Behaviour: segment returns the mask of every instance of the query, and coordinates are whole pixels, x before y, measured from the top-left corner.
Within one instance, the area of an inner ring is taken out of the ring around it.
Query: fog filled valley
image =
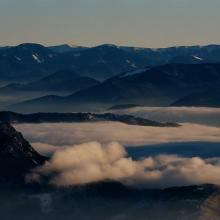
[[[121,110],[111,110],[116,114],[128,114],[162,122],[166,120],[179,123],[179,127],[161,127],[130,125],[122,122],[102,121],[58,123],[43,122],[39,123],[28,123],[14,122],[13,125],[35,149],[42,155],[49,157],[46,163],[35,167],[25,175],[25,186],[18,184],[11,183],[7,186],[2,183],[1,197],[5,204],[1,208],[1,212],[5,219],[14,219],[18,218],[27,219],[64,219],[94,219],[174,219],[218,219],[220,203],[219,199],[220,169],[220,152],[219,148],[220,140],[220,132],[218,116],[220,110],[216,108],[193,108],[189,107],[181,108],[177,107],[171,108],[134,107]]]
[[[27,43],[0,49],[0,199],[1,203],[0,212],[2,219],[34,219],[52,220],[67,219],[88,220],[92,219],[103,220],[141,219],[158,220],[162,219],[173,220],[214,220],[220,218],[220,104],[220,91],[220,46],[216,45],[161,48],[156,49],[128,47],[106,44],[93,47],[73,47],[68,45],[48,46]]]

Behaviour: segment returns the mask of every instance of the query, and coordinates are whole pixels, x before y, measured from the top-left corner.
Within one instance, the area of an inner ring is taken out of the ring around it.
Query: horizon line
[[[39,42],[21,42],[23,43],[14,44],[0,45],[0,47],[16,47],[20,45],[28,44],[32,44],[41,45],[45,47],[62,46],[66,45],[72,47],[78,47],[93,48],[101,46],[108,46],[125,47],[137,48],[144,49],[162,49],[171,48],[188,47],[198,47],[215,46],[220,46],[220,44],[216,43],[198,44],[188,44],[170,45],[162,47],[151,47],[128,45],[127,44],[125,45],[110,43],[104,43],[96,44],[89,46],[80,44],[64,43],[50,44]]]

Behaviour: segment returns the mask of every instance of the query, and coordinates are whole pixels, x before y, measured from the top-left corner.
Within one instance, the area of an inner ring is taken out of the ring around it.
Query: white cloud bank
[[[115,142],[103,145],[97,142],[91,142],[66,148],[62,148],[56,151],[49,162],[42,166],[37,168],[26,177],[27,182],[34,181],[40,182],[44,176],[48,178],[50,184],[60,187],[80,185],[85,184],[102,181],[117,181],[125,185],[144,188],[163,188],[175,186],[182,186],[202,184],[220,184],[220,158],[215,158],[203,160],[203,159],[197,157],[189,158],[180,157],[173,155],[164,155],[153,157],[149,157],[136,161],[128,157],[124,147],[121,145]]]
[[[113,112],[119,114],[129,114],[158,121],[166,121],[182,123],[195,123],[208,125],[219,126],[220,128],[220,108],[197,107],[196,107],[136,107],[132,108],[118,110],[114,110]]]
[[[220,142],[220,128],[202,125],[186,123],[180,127],[174,128],[169,128],[151,127],[127,125],[122,123],[114,122],[100,122],[98,123],[58,123],[52,124],[48,123],[42,124],[21,124],[15,125],[16,129],[22,132],[26,139],[41,153],[47,153],[52,152],[61,147],[66,147],[87,142],[97,141],[105,144],[114,141],[126,146],[135,146],[157,144],[161,143],[178,142],[205,141],[203,142]]]
[[[72,186],[104,181],[116,181],[129,186],[149,188],[163,188],[175,186],[181,186],[201,184],[215,184],[220,185],[220,158],[202,159],[198,157],[189,158],[173,155],[160,155],[153,157],[147,157],[140,160],[134,160],[128,157],[124,146],[135,146],[174,142],[188,142],[193,141],[216,142],[220,142],[220,128],[211,126],[188,123],[183,123],[181,127],[171,128],[136,126],[115,122],[99,122],[95,123],[63,123],[21,124],[15,125],[16,129],[22,132],[27,140],[41,153],[53,153],[51,159],[43,166],[39,167],[27,176],[27,181],[50,181],[47,183],[60,187]]]

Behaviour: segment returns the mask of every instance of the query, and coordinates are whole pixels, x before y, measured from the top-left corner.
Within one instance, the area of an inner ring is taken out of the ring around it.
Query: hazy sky
[[[91,46],[104,43],[111,43],[123,45],[129,45],[149,47],[162,47],[174,45],[184,45],[201,44],[220,43],[220,31],[219,27],[220,15],[219,11],[220,7],[220,0],[0,0],[0,45],[6,45],[16,44],[24,42],[34,42],[46,44],[53,44],[68,43],[86,45]]]

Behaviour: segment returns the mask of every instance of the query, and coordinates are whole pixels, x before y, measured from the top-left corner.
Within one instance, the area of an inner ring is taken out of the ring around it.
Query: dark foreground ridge
[[[92,113],[45,113],[23,114],[19,114],[19,113],[3,111],[4,112],[0,112],[0,121],[7,123],[14,123],[12,124],[19,123],[55,123],[64,122],[68,123],[77,122],[96,122],[105,121],[120,122],[131,125],[149,126],[162,127],[176,127],[180,126],[179,124],[166,122],[165,123],[153,121],[147,119],[136,117],[129,115],[120,115],[109,113],[100,114]]]
[[[37,166],[41,165],[45,162],[46,158],[42,156],[34,150],[28,142],[23,138],[22,134],[18,132],[9,124],[0,122],[0,177],[3,178],[23,178],[23,175],[31,169]]]

